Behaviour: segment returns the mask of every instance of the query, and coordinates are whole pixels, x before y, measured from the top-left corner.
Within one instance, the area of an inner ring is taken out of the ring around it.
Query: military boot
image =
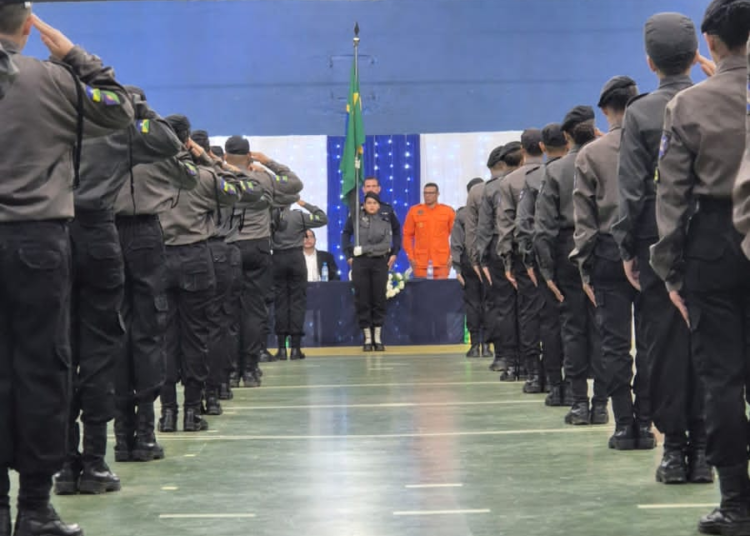
[[[69,428],[67,449],[68,451],[65,461],[61,470],[53,476],[54,485],[53,490],[56,495],[72,495],[78,493],[78,482],[82,470],[81,455],[78,451],[80,439],[80,430],[78,422],[74,422]]]
[[[107,423],[96,424],[84,424],[84,435],[82,463],[83,467],[79,482],[79,492],[86,494],[97,494],[118,491],[122,488],[119,477],[111,471],[104,460],[106,452],[107,432]]]
[[[538,356],[534,356],[526,359],[527,378],[524,384],[523,393],[532,394],[536,394],[541,393],[543,388],[542,383],[542,378],[540,374],[540,362]]]
[[[116,442],[114,450],[116,462],[130,462],[132,451],[135,445],[136,420],[135,413],[135,409],[133,405],[121,406],[118,407],[114,423],[114,429]]]
[[[221,405],[219,401],[218,390],[210,386],[206,391],[206,415],[217,416],[222,415],[223,411]]]
[[[574,403],[569,412],[565,417],[565,423],[572,425],[586,425],[590,424],[590,414],[588,401],[583,402],[578,402]]]
[[[71,525],[65,524],[60,518],[52,506],[49,504],[43,507],[32,509],[19,509],[16,519],[14,532],[14,536],[83,536],[83,532],[79,526],[75,524]]]
[[[198,408],[186,407],[185,406],[184,411],[183,430],[186,432],[197,432],[209,430],[208,422],[201,417],[200,416]]]
[[[140,461],[145,462],[164,458],[164,450],[156,441],[154,430],[155,419],[153,403],[140,403],[138,407],[137,422],[136,441],[132,456],[135,461]]]
[[[721,495],[721,502],[719,507],[700,519],[697,530],[704,534],[714,534],[736,536],[750,536],[750,480],[748,480],[748,469],[747,462],[734,466],[717,468]]]

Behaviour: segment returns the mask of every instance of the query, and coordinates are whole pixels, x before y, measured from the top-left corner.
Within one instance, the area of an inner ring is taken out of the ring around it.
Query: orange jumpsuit
[[[422,278],[426,277],[428,262],[432,260],[435,279],[445,279],[449,275],[451,259],[449,238],[451,233],[455,217],[455,211],[447,205],[437,204],[431,208],[424,204],[419,204],[410,209],[403,228],[403,246],[408,258],[415,265],[414,276]]]

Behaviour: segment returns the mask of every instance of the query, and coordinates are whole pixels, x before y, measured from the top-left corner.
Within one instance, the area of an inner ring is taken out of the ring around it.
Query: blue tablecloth
[[[455,279],[445,280],[409,280],[400,294],[388,301],[388,315],[383,331],[383,342],[387,345],[426,345],[461,344],[464,340],[464,310],[461,286]],[[308,298],[303,345],[309,347],[358,346],[362,344],[361,333],[357,324],[354,305],[354,292],[351,282],[336,281],[324,283],[308,283]],[[274,349],[276,342],[274,337],[269,342],[269,347]]]

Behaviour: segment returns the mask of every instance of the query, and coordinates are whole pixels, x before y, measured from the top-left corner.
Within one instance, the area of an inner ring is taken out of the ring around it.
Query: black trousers
[[[541,367],[541,314],[544,307],[544,300],[539,290],[533,283],[519,256],[513,256],[513,273],[518,285],[517,304],[519,343],[520,354],[529,373],[538,373]]]
[[[245,240],[233,243],[240,249],[242,262],[242,289],[240,295],[240,305],[239,326],[237,330],[240,336],[240,350],[238,368],[240,372],[254,370],[258,367],[259,352],[265,347],[268,330],[268,303],[273,295],[273,284],[272,263],[269,238],[252,240]]]
[[[608,246],[602,243],[609,242],[608,237],[600,240],[593,260],[591,281],[596,299],[596,322],[601,338],[601,358],[607,394],[611,399],[616,425],[626,426],[634,423],[634,407],[631,387],[633,375],[633,358],[631,354],[632,343],[633,307],[638,292],[628,281],[614,240]],[[603,249],[614,255],[601,256],[596,254]]]
[[[66,452],[66,437],[71,396],[70,310],[71,304],[71,253],[67,224],[62,221],[7,223],[0,224],[0,431],[0,468],[14,468],[22,475],[40,475],[47,479],[61,468]]]
[[[73,427],[80,414],[83,424],[103,424],[115,418],[115,369],[118,355],[124,341],[125,331],[124,324],[120,311],[124,294],[124,262],[113,212],[90,213],[78,211],[70,227],[73,263],[72,321],[73,395],[70,419]]]
[[[560,313],[560,304],[546,284],[541,275],[537,274],[539,294],[542,300],[542,307],[539,314],[539,326],[542,349],[543,368],[551,386],[557,386],[562,383],[563,357],[563,350],[561,334]]]
[[[502,358],[515,362],[519,355],[519,348],[517,318],[517,298],[515,289],[511,283],[506,279],[503,260],[496,253],[497,238],[495,236],[490,243],[489,271],[493,282],[487,289],[489,296],[489,315],[491,326],[491,334],[490,338],[493,342],[496,357]]]
[[[131,413],[134,405],[142,403],[152,403],[158,395],[165,378],[165,364],[164,332],[166,327],[168,304],[165,292],[166,263],[164,242],[158,216],[138,216],[116,217],[116,223],[125,265],[125,289],[121,312],[126,327],[127,335],[118,357],[115,387],[118,409]]]
[[[719,468],[746,464],[748,459],[748,420],[746,414],[748,375],[750,368],[750,261],[744,256],[740,247],[742,237],[732,226],[732,202],[720,203],[701,201],[698,211],[691,220],[685,255],[685,270],[683,295],[688,307],[692,334],[691,340],[693,356],[699,377],[705,389],[705,418],[707,437],[706,452],[708,463]]]
[[[681,448],[687,432],[699,441],[705,441],[704,391],[695,367],[695,360],[691,358],[691,333],[676,307],[672,304],[663,281],[658,277],[649,264],[651,246],[656,240],[644,241],[637,244],[637,261],[640,272],[641,293],[639,309],[642,317],[641,328],[642,338],[646,346],[645,354],[648,361],[649,381],[648,390],[650,397],[652,418],[656,428],[665,435],[665,446]],[[636,325],[638,341],[638,325]]]
[[[607,404],[607,394],[602,370],[600,337],[596,324],[594,307],[583,290],[579,269],[567,258],[574,246],[572,232],[562,232],[558,239],[556,255],[557,284],[565,300],[560,304],[561,330],[564,354],[565,377],[571,382],[573,395],[576,402],[588,402],[588,389],[587,378],[594,377],[594,391],[593,402],[599,404]]]
[[[645,331],[646,324],[644,320],[643,301],[642,293],[638,291],[634,300],[633,309],[635,333],[635,366],[636,370],[632,385],[635,417],[637,422],[643,425],[649,425],[653,422],[651,392],[651,365],[647,347]]]
[[[359,326],[362,329],[373,327],[383,327],[386,315],[386,287],[388,280],[388,256],[374,257],[361,256],[353,258],[352,269],[352,275],[355,294],[355,305]]]
[[[216,282],[213,261],[207,240],[198,243],[178,246],[166,246],[167,268],[167,295],[169,306],[166,336],[166,379],[161,391],[161,402],[163,408],[177,409],[176,385],[180,378],[185,387],[184,396],[184,405],[186,409],[200,407],[201,391],[208,377],[209,367],[208,351],[209,335],[209,324],[208,317],[211,301],[215,297]]]
[[[463,290],[463,299],[465,307],[467,328],[471,337],[471,344],[480,344],[484,342],[488,342],[487,334],[488,330],[488,316],[486,294],[485,286],[472,267],[468,259],[463,259],[461,265],[461,274],[465,283]]]
[[[221,239],[211,239],[208,244],[212,257],[216,283],[215,292],[210,301],[207,311],[207,318],[209,329],[208,349],[209,355],[209,376],[207,384],[208,389],[218,389],[221,383],[226,382],[238,349],[236,334],[231,329],[237,308],[234,304],[239,304],[237,289],[241,276],[241,255],[239,249],[232,245],[227,244]]]
[[[304,333],[304,323],[307,304],[307,268],[302,247],[285,250],[275,250],[272,257],[273,261],[273,275],[275,298],[274,304],[275,314],[275,333],[280,337],[287,335],[294,337],[302,337]]]

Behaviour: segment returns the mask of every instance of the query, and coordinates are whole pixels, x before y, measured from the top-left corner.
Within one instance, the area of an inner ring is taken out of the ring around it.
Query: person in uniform
[[[482,357],[482,335],[484,316],[483,305],[484,305],[482,281],[472,267],[467,246],[466,222],[468,209],[462,206],[457,211],[450,239],[452,263],[458,279],[463,288],[463,297],[466,314],[466,323],[470,338],[470,348],[466,354],[466,358],[477,358]],[[471,192],[472,188],[484,182],[481,178],[473,178],[467,185],[467,194]]]
[[[74,191],[75,219],[71,224],[70,233],[73,256],[73,293],[72,297],[73,401],[71,405],[68,456],[61,472],[55,475],[54,491],[58,494],[99,493],[120,490],[120,480],[111,471],[104,460],[107,442],[107,423],[115,417],[115,373],[116,359],[125,335],[120,311],[123,297],[125,280],[123,259],[114,216],[115,201],[120,190],[132,177],[133,166],[169,158],[177,154],[181,145],[170,126],[147,105],[143,91],[132,86],[126,86],[134,105],[136,122],[127,129],[105,137],[85,140],[83,145],[79,187]],[[80,432],[78,422],[79,415],[83,424],[83,453],[79,452]]]
[[[116,82],[113,71],[62,34],[33,15],[29,5],[0,1],[0,43],[19,70],[0,102],[0,141],[3,147],[0,164],[0,241],[2,245],[0,289],[0,368],[2,376],[0,383],[0,469],[0,536],[11,535],[10,486],[10,467],[19,473],[18,510],[13,534],[17,536],[78,536],[84,533],[77,525],[66,525],[49,502],[53,475],[62,468],[66,455],[66,437],[71,400],[70,290],[72,279],[68,221],[74,217],[74,187],[78,182],[80,152],[72,150],[86,137],[102,137],[127,128],[134,122],[134,109],[125,89]],[[34,26],[56,62],[45,62],[21,54]]]
[[[18,68],[13,62],[9,53],[5,51],[5,50],[0,43],[0,99],[2,99],[15,81],[18,73]]]
[[[160,393],[162,415],[159,421],[159,431],[165,433],[176,432],[178,415],[176,385],[180,378],[184,386],[183,431],[196,432],[207,430],[209,425],[200,415],[202,390],[209,376],[208,348],[210,331],[207,316],[215,291],[216,282],[213,257],[207,241],[216,233],[216,214],[221,208],[234,205],[247,191],[250,198],[246,201],[253,202],[260,194],[260,189],[240,182],[235,185],[218,175],[213,167],[198,165],[199,175],[197,187],[180,195],[170,210],[160,215],[166,247],[168,313],[166,335],[166,379]],[[178,134],[197,165],[205,156],[204,150],[190,139],[190,122],[184,115],[173,115],[166,118]]]
[[[534,228],[536,201],[542,185],[542,180],[546,166],[567,154],[568,143],[558,123],[547,124],[542,130],[539,146],[548,159],[545,165],[533,165],[526,172],[524,189],[519,199],[516,214],[515,239],[518,245],[519,255],[531,282],[538,291],[542,301],[539,313],[539,327],[545,377],[545,387],[549,392],[545,400],[545,405],[554,406],[572,405],[572,399],[565,405],[562,375],[562,347],[559,311],[559,303],[549,288],[543,283],[540,287],[536,272],[536,263]]]
[[[519,352],[522,362],[518,365],[525,368],[527,378],[523,388],[523,393],[542,393],[544,386],[541,365],[540,313],[543,306],[543,299],[523,263],[516,237],[516,222],[519,203],[525,187],[527,173],[540,168],[542,164],[541,129],[527,129],[521,135],[521,150],[523,158],[523,165],[509,174],[500,182],[499,195],[499,208],[496,214],[496,219],[498,232],[497,255],[502,259],[506,278],[517,291],[517,313]]]
[[[476,256],[479,260],[489,296],[488,315],[491,320],[491,337],[495,351],[495,360],[489,369],[501,371],[501,381],[514,381],[521,378],[522,374],[518,346],[518,332],[516,306],[516,291],[511,282],[506,279],[504,262],[498,254],[497,246],[499,234],[497,221],[500,210],[500,188],[506,176],[520,167],[523,162],[522,146],[520,142],[511,142],[491,152],[487,166],[491,169],[493,178],[485,184],[483,199],[480,208],[475,241]]]
[[[665,483],[710,482],[714,479],[705,459],[705,426],[703,410],[703,391],[690,355],[690,333],[678,310],[671,304],[665,286],[649,264],[649,249],[658,239],[655,206],[656,188],[655,177],[665,106],[680,91],[692,85],[689,74],[696,60],[698,45],[695,28],[689,17],[676,13],[659,13],[649,18],[644,27],[644,37],[649,66],[657,75],[660,81],[657,91],[640,95],[629,103],[623,122],[618,171],[619,215],[610,232],[619,246],[625,272],[632,285],[640,291],[640,313],[642,328],[636,336],[645,346],[649,381],[647,386],[653,422],[664,435],[663,457],[656,473],[657,481]],[[637,398],[644,398],[643,388],[636,381],[634,388]],[[637,362],[639,377],[644,368]]]
[[[292,360],[304,359],[305,356],[301,349],[301,340],[304,334],[304,323],[307,304],[307,269],[303,249],[306,230],[327,226],[328,220],[325,210],[299,199],[296,203],[307,212],[292,210],[289,206],[278,210],[278,220],[272,237],[273,259],[273,272],[275,295],[275,331],[278,342],[278,350],[277,359],[286,359],[286,342],[289,337],[291,351],[288,357]]]
[[[574,248],[574,212],[572,200],[575,176],[575,161],[582,147],[596,137],[593,108],[587,106],[576,106],[566,115],[561,127],[572,148],[565,156],[547,165],[535,209],[535,243],[540,271],[547,285],[561,305],[562,334],[566,380],[570,382],[573,404],[564,421],[571,425],[606,424],[608,420],[606,388],[602,377],[599,334],[595,324],[593,305],[583,290],[579,273],[568,257]],[[594,396],[589,407],[588,386],[587,380],[591,371],[594,377]]]
[[[452,208],[438,202],[439,194],[439,189],[436,183],[426,183],[423,189],[424,203],[412,206],[407,214],[403,229],[404,247],[415,277],[422,278],[427,277],[428,266],[432,263],[434,279],[447,279],[451,267],[449,238],[455,217],[455,213]]]
[[[671,300],[690,329],[692,353],[700,380],[705,390],[706,454],[708,463],[717,469],[721,494],[720,506],[700,520],[698,530],[704,534],[750,535],[750,480],[748,476],[748,420],[746,414],[746,398],[750,304],[750,263],[742,252],[742,235],[734,228],[732,218],[732,191],[746,145],[744,114],[746,107],[747,68],[744,56],[750,28],[750,1],[714,0],[707,8],[701,28],[717,67],[715,75],[703,82],[678,93],[666,106],[657,175],[656,212],[659,241],[651,247],[651,266],[666,285]]]
[[[242,289],[239,295],[239,305],[240,315],[236,315],[237,325],[234,329],[239,333],[240,349],[236,368],[243,381],[244,387],[258,387],[261,383],[259,362],[275,360],[266,348],[268,325],[268,303],[273,301],[273,281],[271,251],[271,209],[285,207],[296,202],[303,187],[301,180],[290,168],[259,152],[250,152],[249,142],[241,136],[232,136],[225,142],[226,162],[242,170],[247,170],[249,177],[259,185],[261,196],[256,202],[236,202],[230,221],[230,229],[226,236],[226,242],[239,248],[241,252],[243,272]],[[237,379],[235,385],[240,385]]]
[[[618,156],[622,131],[621,126],[627,102],[638,94],[635,81],[626,76],[617,76],[608,81],[602,89],[598,106],[607,118],[610,132],[581,148],[575,162],[576,181],[573,196],[575,231],[574,237],[575,247],[569,258],[578,265],[584,290],[596,309],[596,323],[600,333],[602,367],[607,394],[611,398],[616,429],[609,441],[609,447],[618,450],[651,449],[656,446],[647,405],[640,401],[634,406],[631,383],[634,363],[631,354],[633,308],[637,298],[637,290],[630,285],[623,269],[617,245],[611,234],[611,228],[618,215],[618,193],[617,180]],[[639,366],[638,374],[644,374]]]
[[[476,247],[476,239],[479,214],[484,194],[485,181],[473,185],[468,194],[466,204],[466,214],[464,226],[465,242],[465,248],[469,263],[480,284],[481,291],[475,294],[474,302],[478,302],[477,307],[479,311],[481,328],[480,333],[481,356],[486,358],[494,357],[494,352],[490,345],[491,339],[491,322],[489,318],[489,304],[490,297],[483,279]],[[495,370],[496,361],[490,366],[490,370]]]
[[[355,291],[355,304],[359,325],[363,332],[363,351],[385,351],[382,341],[382,329],[386,314],[386,289],[388,278],[388,258],[392,248],[392,227],[389,218],[381,212],[379,195],[371,191],[366,194],[360,217],[359,227],[360,233],[360,245],[356,246],[351,242],[351,235],[342,235],[342,246],[348,258],[353,258],[352,275]]]

